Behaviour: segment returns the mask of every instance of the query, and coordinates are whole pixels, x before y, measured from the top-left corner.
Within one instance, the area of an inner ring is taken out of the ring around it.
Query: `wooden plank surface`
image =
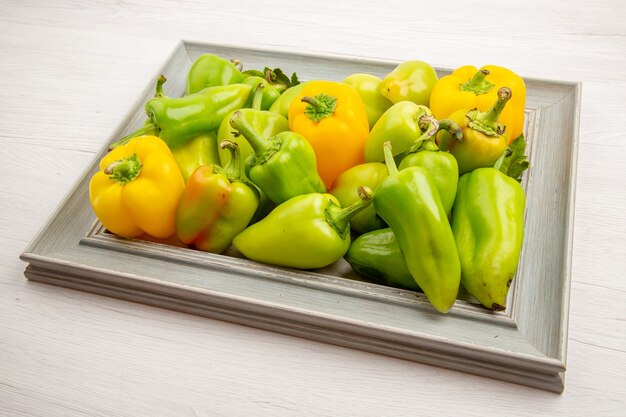
[[[489,413],[556,416],[623,415],[626,395],[625,281],[626,189],[622,124],[626,91],[623,70],[626,59],[626,14],[620,2],[525,1],[503,7],[493,0],[476,6],[454,0],[429,3],[398,1],[383,3],[317,1],[296,6],[277,2],[195,2],[145,1],[84,3],[63,0],[43,2],[0,2],[0,138],[3,150],[0,154],[0,269],[0,415],[23,416],[313,415],[481,415]],[[583,81],[566,387],[562,396],[400,360],[26,281],[18,257],[129,109],[140,90],[180,38],[397,60],[419,58],[438,66],[497,63],[530,77]]]

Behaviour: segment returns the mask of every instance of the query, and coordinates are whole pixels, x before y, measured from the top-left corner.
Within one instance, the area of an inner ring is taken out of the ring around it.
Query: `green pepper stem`
[[[109,146],[108,151],[110,151],[115,148],[119,146],[124,145],[134,138],[140,136],[152,133],[153,134],[159,131],[158,127],[150,120],[145,122],[144,126],[129,134],[120,139]]]
[[[241,156],[238,144],[236,142],[229,140],[222,140],[219,145],[220,149],[227,149],[230,154],[230,159],[226,166],[221,169],[224,174],[231,182],[240,178],[241,174]]]
[[[237,59],[231,59],[230,61],[235,67],[238,71],[242,71],[243,69],[243,64]]]
[[[304,114],[308,116],[312,121],[318,122],[325,118],[332,116],[336,110],[337,100],[335,97],[322,93],[313,97],[305,96],[301,98],[301,101],[310,104],[304,109]]]
[[[496,136],[502,134],[503,132],[497,122],[500,115],[508,101],[512,96],[511,88],[503,87],[498,90],[498,96],[497,100],[490,109],[485,112],[481,112],[477,110],[473,110],[467,113],[467,117],[471,120],[468,124],[469,127],[491,136]]]
[[[341,207],[334,204],[329,205],[326,211],[326,221],[343,237],[349,230],[349,223],[350,219],[371,204],[373,197],[373,192],[368,186],[358,186],[358,192],[359,200],[352,204],[344,208]]]
[[[163,91],[163,86],[167,79],[166,78],[162,73],[158,79],[157,78],[155,93],[155,97],[164,97],[165,95]]]
[[[252,104],[252,109],[257,110],[261,110],[262,101],[263,97],[263,91],[265,87],[264,83],[259,83],[255,89]]]
[[[398,173],[398,169],[393,156],[392,149],[392,145],[390,141],[385,141],[383,147],[385,163],[389,175],[393,175]]]
[[[268,140],[262,137],[254,130],[241,111],[235,111],[230,119],[230,125],[240,133],[248,142],[254,150],[255,154],[260,155],[270,150],[271,146]]]
[[[494,84],[486,80],[486,76],[491,73],[486,69],[481,69],[475,73],[471,79],[464,83],[460,85],[460,90],[467,92],[472,92],[477,95],[485,94],[489,92],[494,86]]]
[[[454,121],[450,119],[440,119],[439,122],[439,126],[438,131],[445,130],[453,137],[458,141],[462,141],[463,133],[461,127]]]
[[[141,161],[138,159],[136,154],[115,161],[105,168],[104,173],[108,175],[111,180],[120,183],[122,185],[134,180],[139,174],[142,167]]]

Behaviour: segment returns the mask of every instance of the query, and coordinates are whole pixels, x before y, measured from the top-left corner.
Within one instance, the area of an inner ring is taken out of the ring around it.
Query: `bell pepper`
[[[380,93],[395,104],[404,101],[410,101],[416,104],[421,105],[428,106],[431,92],[438,79],[436,71],[428,63],[418,60],[414,60],[404,62],[400,64],[384,78],[380,86]]]
[[[430,137],[435,134],[438,128],[436,121],[431,112],[426,106],[420,105],[408,101],[404,101],[393,105],[378,120],[370,132],[366,140],[364,151],[364,157],[367,162],[380,162],[384,160],[383,145],[385,141],[390,141],[392,145],[394,154],[399,154],[420,141]]]
[[[243,83],[251,86],[253,92],[256,92],[259,85],[263,86],[261,90],[261,101],[256,108],[262,110],[268,110],[275,101],[280,97],[281,93],[267,81],[264,78],[256,76],[251,76],[244,79]],[[251,94],[248,99],[244,107],[253,107],[253,103],[255,94]]]
[[[125,143],[134,137],[150,132],[155,132],[173,149],[180,147],[195,137],[218,129],[225,116],[232,111],[241,108],[246,102],[253,88],[245,84],[235,84],[223,86],[208,87],[196,93],[180,98],[171,98],[164,95],[163,86],[166,80],[162,75],[157,82],[155,97],[147,102],[145,108],[149,119],[143,127],[114,143],[111,148]]]
[[[410,148],[406,156],[403,156],[398,167],[401,170],[413,166],[417,166],[422,168],[427,171],[437,190],[443,207],[446,214],[450,213],[455,199],[459,175],[458,165],[454,156],[447,152],[440,151],[432,137],[419,143],[414,147]],[[439,130],[445,129],[457,138],[461,137],[462,131],[456,123],[445,120],[439,121]]]
[[[185,183],[187,183],[192,173],[199,167],[205,165],[219,164],[219,159],[216,135],[212,132],[195,137],[185,144],[171,151],[179,167]]]
[[[382,115],[393,103],[380,93],[380,86],[383,80],[371,74],[355,73],[345,78],[342,82],[347,84],[354,88],[356,92],[360,95],[364,103],[368,119],[368,124],[370,129],[374,126],[376,122]]]
[[[193,64],[189,71],[187,79],[186,91],[188,95],[198,92],[208,87],[221,86],[240,83],[244,81],[244,76],[237,67],[238,61],[234,60],[230,61],[216,55],[207,53],[200,56]]]
[[[363,234],[355,239],[351,244],[344,258],[358,274],[382,284],[394,287],[407,289],[415,291],[421,291],[408,269],[393,232],[389,227]]]
[[[303,194],[325,192],[325,186],[316,169],[315,153],[308,141],[299,134],[287,131],[279,133],[267,139],[259,135],[252,127],[242,112],[237,111],[230,117],[230,125],[246,139],[255,152],[246,159],[244,170],[246,176],[275,204],[279,204],[295,196]]]
[[[89,199],[94,212],[106,229],[117,235],[130,238],[139,236],[145,233],[157,238],[167,238],[174,234],[176,208],[184,187],[183,178],[168,146],[158,137],[145,135],[134,138],[124,145],[117,147],[101,159],[99,171],[92,176],[89,186]]]
[[[277,113],[287,118],[288,118],[289,109],[294,99],[299,95],[301,91],[304,87],[306,83],[301,83],[287,89],[282,93],[278,99],[273,103],[269,109],[269,111]]]
[[[523,79],[512,71],[502,67],[491,65],[484,66],[478,70],[473,66],[468,65],[456,69],[449,75],[442,77],[435,85],[431,94],[430,107],[436,118],[447,118],[456,111],[467,109],[477,109],[484,112],[488,110],[497,99],[499,89],[503,87],[511,88],[512,98],[500,115],[499,122],[506,127],[510,143],[522,133],[524,125],[524,114],[526,94],[526,87]]]
[[[266,218],[250,226],[234,238],[233,246],[247,258],[260,262],[300,269],[322,268],[342,258],[350,246],[350,231],[349,222],[350,218],[371,203],[372,195],[371,190],[361,186],[360,193],[361,199],[353,205],[343,208],[331,194],[313,193],[294,197],[276,207]]]
[[[382,179],[388,175],[386,166],[383,163],[375,162],[357,165],[351,168],[339,175],[329,193],[336,197],[342,207],[350,205],[359,200],[358,186],[367,186],[375,192]],[[363,233],[387,227],[385,223],[376,213],[373,206],[371,205],[352,217],[350,221],[350,225],[353,231],[357,233]]]
[[[497,100],[488,111],[482,112],[476,109],[470,110],[466,109],[457,111],[450,115],[449,119],[457,123],[462,128],[462,137],[459,141],[444,130],[437,133],[437,142],[441,150],[448,151],[457,159],[460,175],[478,168],[492,166],[504,152],[508,143],[508,134],[504,132],[504,128],[498,122],[498,118],[511,96],[511,90],[503,86],[498,92]]]
[[[176,234],[180,241],[203,251],[215,253],[220,253],[227,249],[236,235],[245,229],[255,213],[259,203],[259,197],[255,188],[240,179],[240,158],[236,142],[224,141],[220,143],[220,148],[228,149],[232,154],[231,162],[222,169],[217,165],[204,165],[195,170],[185,188],[180,199],[176,213]]]
[[[239,110],[250,124],[253,130],[263,138],[272,137],[281,132],[289,130],[289,125],[286,118],[273,112],[261,110],[261,104],[263,97],[263,92],[267,88],[262,84],[258,84],[255,90],[252,108],[245,108]],[[225,117],[220,126],[217,135],[218,144],[225,140],[229,140],[238,144],[239,151],[242,161],[245,161],[253,152],[251,145],[247,142],[246,138],[239,134],[230,124],[230,119],[234,113],[234,110]],[[219,149],[219,159],[223,167],[229,163],[232,153],[227,150]]]
[[[385,161],[390,174],[382,180],[375,193],[373,203],[376,211],[393,231],[412,277],[423,291],[430,302],[438,311],[444,313],[450,310],[454,303],[459,289],[461,274],[459,256],[455,248],[455,240],[436,188],[427,172],[419,167],[410,167],[398,172],[393,157],[390,142],[386,142],[384,147]]]
[[[492,167],[477,169],[460,177],[456,199],[452,213],[452,227],[461,261],[461,280],[463,287],[486,308],[499,311],[505,309],[505,300],[517,267],[523,242],[525,195],[520,183]]]
[[[343,83],[328,81],[309,81],[292,103],[289,110],[289,120],[290,130],[301,135],[308,140],[315,151],[317,162],[317,169],[327,188],[330,189],[336,177],[349,168],[363,162],[363,149],[369,130],[366,110],[362,100],[358,93],[351,87]]]

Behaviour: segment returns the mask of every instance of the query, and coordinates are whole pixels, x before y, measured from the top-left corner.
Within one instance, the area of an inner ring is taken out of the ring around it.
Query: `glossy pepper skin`
[[[258,84],[253,95],[254,97],[251,108],[246,108],[238,110],[242,113],[254,131],[262,137],[265,138],[273,137],[279,133],[289,130],[289,125],[287,119],[279,114],[269,111],[261,110],[261,104],[264,92],[266,87],[262,84]],[[220,126],[217,135],[218,144],[227,139],[237,143],[242,161],[244,161],[253,153],[253,149],[244,136],[238,133],[230,124],[230,119],[235,112],[232,112],[225,117]],[[219,160],[222,166],[226,166],[230,161],[232,153],[227,149],[219,149]]]
[[[184,187],[183,178],[168,146],[158,136],[138,136],[126,144],[116,148],[102,158],[100,165],[100,170],[92,176],[89,186],[89,196],[91,205],[97,217],[110,232],[126,238],[138,237],[144,233],[157,238],[167,238],[174,234],[175,215],[178,201]]]
[[[458,140],[445,131],[437,132],[437,142],[441,150],[448,151],[457,159],[460,175],[478,168],[492,166],[504,152],[508,144],[508,135],[504,133],[504,128],[498,122],[498,118],[511,96],[511,90],[503,86],[498,93],[498,99],[486,113],[478,110],[460,110],[450,115],[449,119],[457,123],[462,128],[462,138]]]
[[[358,93],[351,87],[343,83],[328,81],[309,81],[293,101],[289,110],[289,120],[290,130],[303,136],[311,145],[315,151],[317,163],[317,171],[329,190],[337,176],[349,168],[363,162],[363,149],[369,130],[366,110],[362,100]]]
[[[345,171],[337,177],[329,193],[336,197],[342,207],[353,204],[360,199],[358,189],[359,186],[366,186],[375,191],[382,179],[388,175],[388,171],[384,163],[374,162],[372,163],[366,163],[355,166]],[[387,227],[385,223],[376,213],[373,206],[371,205],[352,217],[350,221],[350,225],[353,231],[357,233],[363,233]]]
[[[300,93],[304,87],[306,83],[303,83],[290,87],[283,92],[277,100],[273,103],[269,109],[269,111],[277,113],[281,115],[286,118],[288,118],[289,109],[293,101]]]
[[[350,245],[349,218],[371,203],[371,190],[361,187],[361,199],[355,204],[342,209],[337,200],[330,194],[313,193],[294,197],[276,207],[267,217],[251,226],[235,237],[233,244],[236,249],[249,259],[265,263],[300,269],[322,268],[340,259],[347,251]]]
[[[523,241],[525,196],[522,186],[515,179],[511,178],[493,167],[477,169],[460,177],[457,195],[452,214],[452,227],[461,261],[461,281],[466,290],[478,300],[485,307],[494,310],[504,310],[506,297],[517,268]]]
[[[205,165],[219,164],[219,159],[216,134],[214,132],[210,132],[196,137],[178,148],[172,150],[172,153],[178,165],[184,180],[187,183],[192,173],[199,167]]]
[[[146,103],[145,108],[149,119],[143,127],[111,145],[112,148],[121,144],[125,143],[133,137],[143,134],[148,131],[155,131],[168,145],[172,149],[176,149],[196,137],[218,129],[225,116],[232,111],[241,108],[246,102],[253,88],[245,84],[235,84],[223,86],[209,87],[191,95],[180,98],[173,98],[165,96],[163,92],[163,85],[166,80],[162,75],[157,82],[155,97]]]
[[[237,146],[234,142],[222,141],[220,147],[228,149],[233,153],[232,161],[228,166],[221,168],[217,165],[204,165],[195,170],[185,188],[178,204],[176,215],[176,234],[180,241],[203,251],[215,253],[221,253],[230,246],[232,239],[246,227],[252,218],[259,204],[259,197],[254,187],[247,184],[240,179],[240,158],[237,151]]]
[[[256,92],[258,86],[262,85],[261,93],[261,102],[256,107],[257,109],[264,110],[268,110],[272,105],[281,95],[280,91],[262,77],[256,76],[248,76],[243,82],[243,83],[251,86],[253,92]],[[248,99],[244,107],[253,107],[253,103],[255,94],[251,94]]]
[[[416,104],[421,105],[428,106],[431,92],[438,79],[437,73],[428,63],[418,60],[414,60],[404,62],[400,64],[384,78],[380,86],[380,93],[395,104],[404,101],[410,101]]]
[[[200,56],[193,64],[188,74],[187,80],[186,91],[188,95],[198,92],[208,87],[221,86],[243,82],[245,77],[236,66],[237,62],[230,61],[216,55],[207,53]]]
[[[500,115],[499,122],[506,127],[509,143],[515,139],[523,132],[526,91],[524,80],[512,71],[503,67],[488,65],[477,70],[474,66],[468,66],[459,67],[449,75],[442,77],[435,85],[431,94],[430,107],[436,118],[447,118],[453,113],[459,110],[472,109],[477,109],[484,112],[488,111],[498,97],[499,88],[506,87],[512,91],[512,98]]]
[[[401,170],[414,166],[421,167],[428,173],[438,192],[444,211],[449,215],[455,199],[458,183],[459,174],[458,165],[454,156],[447,152],[440,151],[433,139],[433,137],[418,144],[416,150],[411,150],[407,155],[403,157],[398,167]],[[461,136],[462,132],[459,126],[453,123],[448,130],[457,137]]]
[[[380,93],[380,86],[383,80],[371,74],[355,73],[345,78],[342,82],[347,84],[354,88],[356,92],[360,95],[364,103],[368,119],[368,123],[370,130],[376,122],[382,115],[393,103]]]
[[[405,261],[394,234],[390,228],[384,228],[363,234],[354,240],[344,258],[358,274],[382,284],[394,287],[407,289],[415,291],[420,291],[419,287],[408,270]]]
[[[303,194],[325,192],[325,186],[316,169],[315,153],[309,143],[302,136],[292,132],[282,132],[270,138],[263,138],[254,130],[241,112],[236,111],[230,119],[231,126],[241,134],[248,142],[255,152],[246,159],[244,170],[247,177],[275,204],[279,204],[295,196]]]
[[[381,116],[372,129],[367,137],[364,149],[364,157],[366,162],[380,162],[384,160],[383,144],[387,141],[391,142],[394,154],[398,154],[406,150],[418,142],[432,136],[436,133],[438,126],[431,112],[427,107],[407,101],[403,101],[393,105]]]
[[[449,311],[455,302],[460,283],[460,263],[452,231],[435,186],[429,176],[421,167],[410,167],[398,172],[392,155],[391,146],[388,141],[385,145],[385,160],[389,173],[376,190],[373,201],[376,211],[392,229],[411,275],[435,308],[442,313]]]

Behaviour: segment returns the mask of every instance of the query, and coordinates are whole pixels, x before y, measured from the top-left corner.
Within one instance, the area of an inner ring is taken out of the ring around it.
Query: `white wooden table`
[[[479,5],[453,0],[433,2],[397,1],[387,2],[321,1],[298,4],[270,1],[215,1],[180,3],[172,1],[81,2],[69,0],[30,2],[0,0],[0,416],[402,416],[409,415],[626,416],[626,180],[624,125],[626,89],[626,11],[620,1],[584,2],[531,0],[509,5],[492,0]],[[562,395],[194,316],[26,281],[19,255],[91,161],[142,88],[180,39],[401,60],[417,58],[438,66],[499,64],[528,77],[583,81],[566,387]]]

